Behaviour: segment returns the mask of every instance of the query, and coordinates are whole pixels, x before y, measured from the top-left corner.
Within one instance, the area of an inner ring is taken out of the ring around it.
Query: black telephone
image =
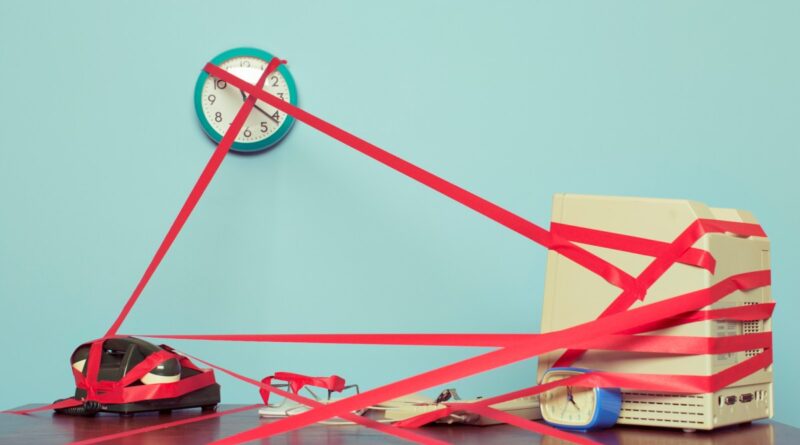
[[[173,409],[200,407],[205,411],[214,411],[220,400],[220,385],[214,383],[178,397],[165,399],[144,400],[130,403],[106,404],[88,400],[81,406],[57,409],[57,413],[72,415],[93,416],[100,412],[111,412],[123,415],[149,411],[169,412]],[[117,337],[106,339],[103,343],[97,381],[118,381],[151,354],[165,349],[135,337]],[[182,367],[177,358],[171,358],[158,365],[132,385],[143,385],[175,382],[199,374],[198,370]],[[91,343],[85,343],[76,348],[71,357],[70,361],[73,368],[85,376],[88,368],[89,354]],[[87,395],[84,389],[76,388],[74,399],[84,399]]]

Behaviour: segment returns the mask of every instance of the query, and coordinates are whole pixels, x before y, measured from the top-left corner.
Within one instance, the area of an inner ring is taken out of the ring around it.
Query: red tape
[[[72,398],[68,398],[55,403],[34,408],[18,410],[8,410],[0,412],[1,413],[9,414],[26,415],[33,413],[42,411],[60,409],[64,408],[68,408],[78,406],[83,404],[83,402]]]
[[[71,442],[68,445],[87,445],[121,439],[149,432],[180,426],[238,413],[254,409],[261,406],[260,404],[254,404],[214,413],[200,415],[200,416],[163,423],[129,430],[88,439]]]
[[[285,101],[274,96],[260,88],[254,86],[217,66],[209,63],[204,68],[209,74],[259,99],[358,151],[423,184],[549,249],[555,250],[598,275],[616,287],[625,288],[635,288],[635,280],[623,270],[563,238],[555,236],[539,226],[499,206],[394,155]]]
[[[221,140],[170,228],[133,292],[115,321],[104,336],[109,337],[115,335],[169,249],[187,220],[230,149],[247,118],[257,101],[257,97],[251,96],[244,103]],[[261,91],[269,74],[286,61],[273,58],[255,85]]]
[[[178,397],[215,383],[214,374],[212,370],[199,369],[186,358],[172,352],[163,350],[151,354],[127,372],[123,378],[117,381],[110,381],[98,380],[97,376],[101,362],[100,355],[107,337],[91,341],[89,356],[86,363],[86,376],[72,368],[77,387],[86,391],[86,400],[112,404],[129,403],[144,400],[153,400]],[[158,365],[170,359],[178,359],[182,366],[196,370],[200,373],[171,383],[167,383],[144,385],[132,385]]]
[[[615,388],[624,387],[642,390],[692,394],[717,391],[771,364],[772,360],[771,351],[765,351],[743,362],[711,376],[684,376],[645,374],[632,374],[597,372],[586,373],[497,396],[486,398],[473,402],[449,403],[448,407],[404,420],[395,425],[407,428],[415,428],[431,422],[448,415],[455,410],[456,405],[458,409],[480,413],[472,407],[482,408],[523,397],[530,397],[560,386],[610,387]]]
[[[326,389],[331,391],[340,392],[345,388],[345,380],[338,376],[334,375],[326,377],[319,377],[307,376],[295,373],[285,372],[277,372],[273,375],[275,379],[281,380],[289,382],[290,386],[295,393],[300,391],[305,386],[313,386]]]
[[[657,257],[635,278],[637,284],[633,290],[627,289],[617,296],[607,308],[597,318],[602,318],[628,309],[638,299],[644,299],[644,293],[640,289],[648,289],[674,264],[691,249],[693,244],[707,233],[729,233],[740,236],[767,236],[762,228],[756,224],[734,222],[705,219],[698,219],[691,224]],[[582,356],[585,350],[568,350],[554,363],[554,367],[565,367],[569,366]]]
[[[532,340],[539,335],[524,334],[379,334],[374,336],[384,341],[377,341],[369,334],[335,334],[332,340],[330,334],[286,336],[228,335],[219,336],[185,335],[151,336],[166,338],[202,340],[206,339],[236,341],[286,341],[284,337],[290,337],[290,341],[368,344],[421,345],[497,346],[514,344],[527,339]],[[731,352],[759,348],[771,348],[771,337],[769,333],[716,338],[608,335],[600,339],[589,340],[588,344],[610,349],[636,351],[702,354]],[[616,387],[636,381],[636,388],[646,389],[647,382],[662,381],[662,386],[651,387],[650,390],[681,392],[712,392],[772,362],[769,353],[733,369],[710,377],[682,376],[676,380],[674,376],[623,374],[618,379],[614,373],[593,373],[595,379],[590,386],[609,386]],[[738,319],[745,320],[764,319],[771,315],[774,303],[709,311],[696,311],[682,317],[685,322],[713,319]],[[577,383],[569,379],[546,386],[536,387],[532,390],[511,393],[505,396],[483,399],[479,406],[487,406],[520,397],[534,395],[551,387]],[[412,427],[427,423],[449,414],[453,410],[440,410],[400,422],[401,426]],[[483,335],[504,341],[482,342],[470,342],[469,340],[480,340]],[[625,348],[625,341],[634,341],[633,347]]]
[[[207,64],[204,71],[249,94],[247,99],[212,156],[135,289],[104,338],[115,335],[206,189],[256,101],[261,100],[345,144],[551,250],[556,251],[623,290],[596,320],[547,334],[376,334],[229,335],[157,336],[198,340],[261,341],[494,347],[498,349],[325,405],[307,399],[309,411],[214,442],[232,444],[268,437],[333,417],[342,417],[419,443],[441,443],[432,439],[408,433],[355,415],[352,411],[440,384],[506,365],[558,349],[571,348],[556,362],[559,367],[573,363],[587,348],[675,354],[711,354],[763,348],[758,355],[711,376],[659,375],[594,372],[470,403],[454,403],[444,409],[402,422],[406,426],[417,426],[422,420],[430,421],[455,409],[468,410],[532,431],[579,443],[594,443],[586,439],[506,414],[491,408],[493,404],[567,384],[594,386],[632,387],[647,390],[686,393],[713,392],[772,364],[771,333],[719,338],[707,338],[648,335],[633,335],[666,327],[712,319],[765,319],[771,315],[775,304],[767,303],[745,308],[700,310],[737,290],[750,290],[771,284],[769,270],[743,273],[725,278],[710,287],[632,309],[633,302],[644,299],[647,289],[677,262],[704,268],[713,274],[716,263],[710,253],[691,246],[706,233],[728,233],[738,236],[766,236],[760,226],[753,224],[701,219],[694,222],[670,243],[597,230],[554,223],[550,232],[529,221],[394,155],[264,91],[263,86],[267,76],[281,61],[273,59],[255,86],[212,64]],[[173,384],[127,386],[141,376],[139,369],[117,384],[97,381],[102,339],[91,344],[86,378],[76,372],[76,383],[87,390],[87,398],[117,400],[127,397],[158,398]],[[594,245],[654,257],[646,269],[635,278],[575,243]],[[297,401],[303,398],[196,359],[234,377]],[[168,359],[168,355],[159,355],[148,361],[148,365]],[[181,390],[204,383],[190,378]],[[143,387],[152,386],[149,392],[137,393]],[[79,402],[67,399],[64,406]]]
[[[536,433],[542,435],[550,436],[573,443],[581,445],[602,445],[602,444],[577,434],[569,433],[547,425],[529,420],[486,406],[469,406],[468,410],[477,414]],[[456,404],[450,404],[457,409],[462,405]]]
[[[542,334],[499,334],[489,333],[473,334],[395,334],[374,333],[370,334],[188,334],[133,335],[137,337],[165,339],[213,341],[258,342],[378,345],[415,346],[501,347],[508,346],[535,339]],[[745,321],[764,320],[770,317],[774,309],[774,302],[722,309],[693,311],[627,330],[624,334],[631,334],[651,331],[704,320],[732,320]],[[670,335],[670,339],[680,337]]]
[[[372,419],[360,416],[351,412],[344,412],[336,416],[385,433],[414,442],[429,445],[445,445],[446,442],[431,438],[386,424],[380,423]],[[241,381],[258,387],[263,391],[276,394],[313,408],[320,408],[326,406],[320,402],[301,396],[296,393],[284,391],[266,383],[257,381],[253,379],[203,360],[199,358],[186,354],[189,357]]]
[[[670,245],[669,243],[595,229],[591,229],[551,221],[551,233],[559,235],[573,242],[585,244],[632,253],[654,257],[660,256]],[[690,248],[678,259],[680,263],[703,268],[714,274],[716,261],[709,252],[696,248]]]
[[[748,290],[768,285],[770,281],[769,271],[756,271],[728,277],[709,288],[699,290],[578,325],[559,331],[542,334],[531,344],[515,345],[464,360],[430,371],[370,390],[301,414],[230,436],[214,443],[219,444],[235,444],[268,437],[299,428],[336,416],[444,383],[510,364],[557,349],[587,341],[593,338],[632,328],[640,324],[653,322],[668,317],[698,309],[711,304],[737,290]]]

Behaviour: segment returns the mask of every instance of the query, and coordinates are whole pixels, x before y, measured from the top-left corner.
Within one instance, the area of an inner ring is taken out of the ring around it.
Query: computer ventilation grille
[[[704,405],[705,401],[703,395],[683,395],[643,392],[622,391],[622,397],[623,401],[619,418],[622,423],[631,423],[642,424],[655,423],[659,424],[663,423],[672,424],[676,426],[689,427],[703,423],[705,414]]]
[[[759,333],[763,331],[763,320],[756,320],[752,321],[747,321],[742,323],[742,334],[748,334]],[[745,350],[745,356],[749,358],[757,355],[763,351],[763,349]],[[755,305],[760,303],[751,301],[749,302],[744,302],[743,305]]]

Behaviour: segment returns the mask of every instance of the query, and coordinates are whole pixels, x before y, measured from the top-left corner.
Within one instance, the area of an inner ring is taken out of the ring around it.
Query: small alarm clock
[[[202,71],[196,83],[194,97],[195,111],[206,134],[215,142],[219,143],[235,116],[249,95],[235,87]],[[231,150],[242,152],[257,152],[273,146],[286,136],[294,121],[292,117],[258,100],[232,145]],[[211,63],[252,84],[256,83],[273,57],[269,52],[253,48],[235,48],[222,53],[212,59]],[[293,105],[297,105],[297,89],[294,80],[286,65],[280,65],[266,80],[263,90]]]
[[[543,418],[548,424],[563,429],[584,431],[611,427],[615,424],[619,416],[622,398],[620,390],[616,388],[600,388],[569,386],[560,386],[540,394],[540,405]],[[592,372],[589,370],[580,368],[565,367],[561,368],[552,368],[545,372],[541,384],[549,383],[573,376]]]

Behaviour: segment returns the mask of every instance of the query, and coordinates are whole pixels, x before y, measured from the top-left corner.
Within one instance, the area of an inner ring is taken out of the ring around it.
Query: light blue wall
[[[795,2],[397,2],[393,7],[384,2],[29,2],[5,3],[0,18],[0,222],[0,409],[65,396],[74,388],[66,359],[77,344],[103,334],[127,298],[214,147],[200,129],[192,108],[192,89],[203,63],[225,49],[249,44],[287,58],[299,88],[301,106],[540,224],[547,224],[553,192],[681,197],[754,211],[773,241],[777,419],[800,426],[800,414],[789,401],[800,394],[796,376],[800,305],[797,298],[800,241],[797,191],[800,10]],[[281,146],[261,156],[228,156],[199,206],[122,329],[126,333],[453,332],[532,332],[538,330],[545,250],[299,123]],[[175,342],[175,346],[257,378],[279,369],[318,374],[338,373],[367,388],[469,356],[474,350]],[[529,361],[456,384],[465,395],[489,394],[533,384],[535,366]],[[257,401],[255,389],[221,376],[225,402]]]

